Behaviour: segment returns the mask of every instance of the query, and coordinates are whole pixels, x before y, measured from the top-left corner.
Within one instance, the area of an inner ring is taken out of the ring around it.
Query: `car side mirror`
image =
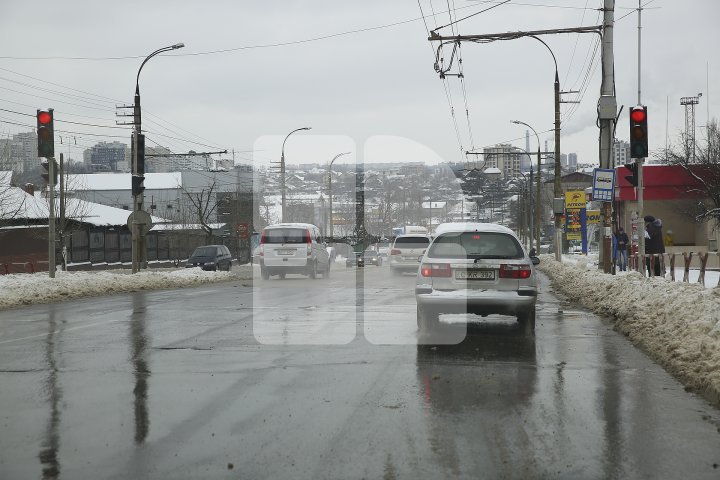
[[[540,263],[540,259],[538,257],[533,256],[531,259],[533,265],[539,265]]]

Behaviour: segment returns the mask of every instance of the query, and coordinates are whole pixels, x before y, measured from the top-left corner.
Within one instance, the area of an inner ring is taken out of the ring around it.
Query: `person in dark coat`
[[[616,253],[615,257],[617,266],[620,268],[620,271],[626,271],[627,267],[627,248],[629,243],[629,239],[623,228],[619,227],[615,235]]]
[[[661,254],[665,253],[662,230],[662,221],[652,216],[649,215],[644,217],[646,224],[646,237],[645,254]],[[661,275],[660,257],[655,257],[654,273],[657,277]],[[647,264],[649,274],[651,273],[650,268],[650,259],[648,259]]]

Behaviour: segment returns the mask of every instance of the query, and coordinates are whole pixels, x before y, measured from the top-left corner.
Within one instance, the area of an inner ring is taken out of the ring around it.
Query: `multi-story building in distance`
[[[495,168],[500,170],[504,178],[516,177],[521,175],[521,158],[525,156],[525,152],[508,144],[499,144],[493,147],[488,147],[483,149],[484,163],[484,169]]]
[[[95,172],[126,172],[130,171],[130,150],[127,144],[115,141],[111,143],[105,142],[100,142],[84,152],[84,161],[88,170]]]
[[[11,170],[19,174],[26,173],[41,165],[37,155],[37,134],[34,132],[23,132],[4,139],[0,139],[0,169],[7,170]]]
[[[631,161],[630,150],[630,146],[629,142],[624,141],[620,140],[615,142],[612,149],[612,156],[616,165],[622,165]]]

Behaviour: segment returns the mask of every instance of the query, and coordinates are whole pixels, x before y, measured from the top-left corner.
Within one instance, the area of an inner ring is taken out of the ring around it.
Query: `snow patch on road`
[[[699,284],[670,282],[662,278],[646,278],[636,272],[614,276],[600,272],[590,259],[574,259],[568,262],[563,258],[563,263],[556,262],[552,255],[543,255],[539,268],[551,278],[558,289],[571,299],[600,315],[615,319],[616,327],[690,389],[704,394],[716,403],[720,403],[720,288],[707,288]]]
[[[252,278],[252,266],[239,266],[229,272],[214,272],[193,268],[173,270],[153,270],[132,274],[127,271],[71,272],[57,272],[54,279],[49,278],[48,273],[20,274],[0,276],[0,309],[28,305],[54,302],[68,299],[131,292],[139,290],[152,290],[187,287],[201,284],[237,280],[248,280]]]

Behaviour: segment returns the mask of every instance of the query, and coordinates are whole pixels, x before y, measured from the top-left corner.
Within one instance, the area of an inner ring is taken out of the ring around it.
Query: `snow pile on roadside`
[[[248,279],[252,278],[252,267],[240,266],[229,272],[219,272],[203,271],[199,268],[172,270],[155,270],[143,271],[134,275],[126,271],[70,272],[57,271],[55,280],[50,278],[47,273],[5,275],[0,277],[0,309],[34,304],[47,303],[68,299],[137,291],[184,287],[217,282]]]
[[[566,296],[598,314],[615,319],[617,328],[688,387],[694,391],[703,393],[716,403],[720,403],[720,288],[708,289],[698,284],[669,282],[662,278],[646,278],[636,272],[615,276],[599,272],[590,260],[575,260],[569,263],[557,263],[552,255],[543,255],[539,267]]]

